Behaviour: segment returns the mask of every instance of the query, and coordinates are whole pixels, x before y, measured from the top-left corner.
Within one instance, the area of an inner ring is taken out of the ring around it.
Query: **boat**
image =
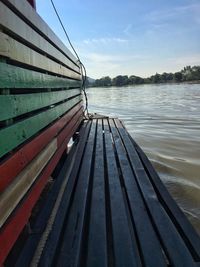
[[[67,48],[37,13],[34,0],[0,0],[0,7],[0,266],[42,266],[121,267],[144,266],[159,267],[166,266],[185,267],[200,266],[200,238],[193,227],[166,188],[145,154],[128,132],[123,123],[118,119],[94,114],[87,117],[84,112],[82,89],[82,75],[80,62]]]

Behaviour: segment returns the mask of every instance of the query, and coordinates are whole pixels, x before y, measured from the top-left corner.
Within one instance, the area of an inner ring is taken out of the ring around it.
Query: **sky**
[[[99,78],[105,76],[114,77],[118,75],[137,75],[143,77],[147,77],[157,73],[180,71],[184,66],[191,65],[200,65],[200,0],[54,0],[55,4],[72,42],[87,70],[87,76],[94,78]],[[60,25],[51,5],[50,0],[36,0],[37,4],[37,11],[64,43],[69,47],[67,40]]]

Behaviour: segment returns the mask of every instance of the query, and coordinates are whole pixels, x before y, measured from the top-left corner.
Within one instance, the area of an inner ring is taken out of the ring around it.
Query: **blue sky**
[[[112,77],[120,74],[135,75],[146,77],[156,73],[169,72],[175,72],[187,65],[200,65],[200,0],[95,0],[53,0],[56,6],[69,35],[74,45],[87,69],[87,72],[90,77],[97,78],[108,75]],[[50,1],[37,0],[37,11],[68,47],[66,39],[52,8]]]

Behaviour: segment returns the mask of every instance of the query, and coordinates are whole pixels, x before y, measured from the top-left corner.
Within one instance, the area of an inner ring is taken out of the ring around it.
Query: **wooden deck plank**
[[[83,153],[85,150],[85,148],[91,126],[91,122],[87,122],[89,123],[83,125],[84,129],[81,134],[82,138],[78,144],[76,163],[73,168],[70,174],[69,181],[68,185],[65,190],[62,201],[58,210],[57,215],[50,234],[45,245],[39,264],[39,266],[50,266],[53,261],[57,262],[59,255],[59,250],[61,245],[61,240],[63,240],[63,236],[66,229],[66,224],[68,220],[70,209],[71,211],[72,202],[74,202],[74,195],[76,191],[77,186],[77,182],[80,165],[82,161]],[[72,226],[74,230],[74,227],[76,224]],[[69,243],[71,240],[69,238]]]
[[[78,266],[80,254],[81,254],[81,243],[84,232],[84,220],[87,212],[86,207],[87,199],[89,192],[89,187],[91,171],[92,162],[93,160],[94,142],[96,134],[96,120],[93,120],[87,143],[82,164],[81,166],[79,178],[77,184],[76,191],[69,216],[68,220],[65,226],[64,238],[59,251],[58,257],[57,266]]]
[[[81,75],[69,69],[58,63],[35,51],[7,35],[2,32],[0,32],[0,36],[1,40],[0,45],[0,56],[6,57],[15,62],[19,65],[20,64],[25,64],[30,68],[32,68],[38,71],[41,70],[46,73],[51,73],[63,76],[64,77],[80,80],[81,80]]]
[[[81,85],[81,81],[77,80],[68,79],[46,74],[23,68],[0,62],[0,88],[16,88],[19,90],[23,88],[27,89],[42,88],[61,88],[80,87]]]
[[[140,189],[143,197],[151,215],[152,219],[162,241],[162,244],[168,257],[170,262],[176,266],[195,266],[192,262],[192,257],[178,232],[162,205],[159,201],[157,196],[154,190],[138,156],[133,145],[128,136],[124,128],[118,128],[122,138],[132,167],[134,171],[134,174]]]
[[[57,201],[51,202],[50,220],[46,221],[40,218],[37,225],[41,231],[36,238],[30,236],[28,244],[34,249],[29,254],[26,247],[23,253],[28,254],[18,260],[18,266],[36,264],[41,267],[46,266],[84,267],[103,266],[109,267],[146,266],[153,267],[157,266],[192,267],[199,266],[199,261],[188,247],[187,241],[179,231],[157,190],[153,185],[147,169],[137,151],[134,143],[120,122],[116,120],[98,117],[98,119],[90,120],[84,123],[76,144],[77,148],[74,156],[66,170],[65,185],[59,192],[60,201],[55,211]],[[5,240],[6,234],[2,239],[0,230],[0,241]],[[3,257],[5,258],[5,249]]]
[[[21,144],[29,138],[35,134],[60,116],[67,112],[70,109],[81,101],[81,96],[78,96],[66,102],[47,110],[33,116],[27,119],[20,121],[19,122],[8,127],[4,128],[0,130],[0,145],[1,149],[0,153],[0,157],[4,155],[11,150]]]
[[[2,27],[3,31],[12,36],[13,35],[20,41],[26,44],[29,46],[41,51],[41,53],[46,55],[51,58],[54,58],[55,61],[58,61],[63,64],[80,73],[80,69],[77,66],[58,50],[50,43],[34,30],[19,17],[4,4],[0,1],[0,26]]]
[[[42,36],[50,42],[58,49],[59,49],[76,64],[78,65],[77,63],[77,59],[63,43],[50,28],[47,24],[39,15],[34,9],[30,8],[30,7],[29,3],[25,0],[17,1],[19,0],[0,0],[11,9],[21,18],[35,30]]]
[[[108,122],[105,118],[103,121],[104,127],[105,141],[105,148],[107,171],[108,192],[107,192],[110,204],[110,208],[112,228],[112,232],[107,233],[113,238],[114,259],[113,266],[141,266],[141,262],[135,238],[131,233],[126,212],[126,208],[124,202],[122,189],[120,183],[120,179],[114,151],[111,137],[110,130],[108,124]]]
[[[27,143],[14,153],[7,159],[0,164],[0,171],[1,175],[0,184],[0,194],[12,181],[27,165],[56,135],[63,129],[65,125],[72,121],[77,120],[77,116],[81,116],[83,111],[80,104],[76,106],[61,118],[60,118],[52,125],[46,129],[40,134],[29,142]],[[58,140],[60,143],[60,138]]]
[[[148,173],[152,183],[157,193],[164,204],[166,208],[169,212],[172,219],[173,217],[173,221],[177,226],[177,227],[182,234],[182,236],[185,241],[188,245],[189,246],[191,246],[191,252],[196,259],[200,261],[200,241],[199,237],[194,228],[177,204],[165,187],[157,173],[151,164],[147,157],[142,150],[135,142],[133,139],[131,139],[142,162],[146,169]]]
[[[106,229],[106,219],[105,204],[106,206],[105,199],[105,193],[104,160],[103,137],[102,120],[97,120],[97,129],[95,154],[94,167],[94,173],[92,179],[91,199],[90,201],[91,205],[90,210],[88,217],[88,233],[86,238],[88,239],[88,245],[86,251],[87,255],[86,256],[86,267],[104,267],[108,266],[107,263],[107,252]]]
[[[1,95],[0,98],[0,121],[6,120],[12,118],[28,113],[32,111],[50,106],[62,101],[66,100],[71,97],[76,97],[74,96],[80,95],[81,91],[80,89],[72,89],[70,90],[65,90],[57,92],[26,94],[12,95],[13,94],[5,95]]]
[[[116,148],[120,166],[122,173],[124,182],[130,205],[133,222],[135,226],[143,259],[144,263],[150,266],[166,266],[163,253],[162,248],[154,229],[151,221],[148,214],[145,204],[143,201],[140,191],[136,182],[135,177],[132,171],[124,148],[120,136],[117,131],[117,129],[114,124],[114,121],[110,119],[109,122],[114,141],[114,143]],[[154,255],[154,257],[151,256]]]

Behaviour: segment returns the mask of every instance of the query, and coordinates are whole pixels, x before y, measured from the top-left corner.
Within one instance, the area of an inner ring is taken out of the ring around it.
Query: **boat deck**
[[[156,267],[169,266],[178,266],[183,267],[200,266],[200,240],[194,229],[166,189],[145,155],[128,133],[121,122],[117,119],[98,118],[91,120],[84,121],[78,136],[59,174],[55,180],[45,199],[42,208],[33,225],[32,230],[18,259],[15,266],[71,266],[92,267],[117,266],[121,267],[146,266]]]

